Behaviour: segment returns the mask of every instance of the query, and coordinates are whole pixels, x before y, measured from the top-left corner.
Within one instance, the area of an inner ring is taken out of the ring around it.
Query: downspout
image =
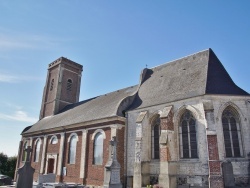
[[[61,164],[59,164],[60,166],[60,173],[59,182],[63,182],[63,164],[65,164],[65,160],[64,162],[65,158],[64,156],[65,146],[65,140],[66,132],[64,127],[63,130],[65,132],[62,133],[63,135],[64,140],[62,145],[63,145],[61,153],[62,154],[61,157]],[[61,138],[62,140],[62,136],[61,134]]]

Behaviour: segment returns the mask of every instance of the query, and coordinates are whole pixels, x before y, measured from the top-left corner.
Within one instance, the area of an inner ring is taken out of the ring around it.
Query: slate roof
[[[204,51],[161,65],[151,69],[144,70],[145,74],[142,79],[138,94],[135,100],[133,108],[141,108],[171,102],[202,95],[209,94],[243,95],[250,95],[248,93],[237,86],[232,80],[219,60],[210,48]]]
[[[41,119],[25,132],[24,134],[39,131],[85,122],[116,116],[124,116],[122,111],[137,109],[155,105],[167,103],[189,98],[209,94],[241,95],[250,96],[247,92],[238,87],[232,80],[219,60],[210,48],[208,49],[180,59],[149,69],[143,69],[141,76],[141,80],[139,85],[130,87],[107,94],[66,106],[59,114]]]
[[[135,94],[137,90],[138,86],[133,86],[127,88],[110,93],[90,99],[73,104],[68,106],[64,109],[60,113],[53,116],[46,117],[42,119],[36,123],[29,129],[25,133],[29,133],[46,130],[50,129],[79,123],[91,121],[115,116],[123,116],[122,111],[131,103],[126,103],[126,99]],[[124,109],[120,109],[122,103]],[[123,104],[124,100],[126,104]]]

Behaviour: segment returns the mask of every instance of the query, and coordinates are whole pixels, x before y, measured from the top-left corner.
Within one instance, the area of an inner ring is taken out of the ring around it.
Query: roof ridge
[[[163,67],[167,65],[169,65],[176,62],[177,61],[178,61],[182,59],[188,58],[192,56],[196,55],[200,53],[209,52],[213,49],[209,48],[208,49],[202,50],[198,52],[187,55],[183,57],[172,60],[156,66],[149,69],[154,69],[159,67]]]
[[[241,95],[250,95],[246,91],[240,88],[233,80],[219,59],[214,52],[210,49],[208,59],[207,75],[206,79],[206,83],[205,94],[222,94]]]

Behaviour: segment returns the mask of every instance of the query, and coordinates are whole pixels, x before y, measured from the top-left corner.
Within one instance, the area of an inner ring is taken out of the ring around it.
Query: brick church
[[[82,65],[62,57],[49,64],[47,77],[43,95],[39,121],[23,130],[19,148],[17,168],[22,166],[27,154],[23,151],[28,146],[32,146],[31,161],[32,167],[35,168],[34,181],[38,180],[38,175],[52,173],[56,175],[56,182],[73,182],[96,187],[103,187],[105,175],[105,167],[111,154],[109,142],[115,135],[118,141],[117,152],[117,158],[121,166],[120,179],[124,187],[130,187],[139,188],[157,184],[165,188],[204,187],[219,188],[233,186],[250,187],[250,94],[237,86],[232,80],[221,63],[212,50],[208,49],[153,68],[146,68],[141,72],[139,85],[129,87],[79,102]]]

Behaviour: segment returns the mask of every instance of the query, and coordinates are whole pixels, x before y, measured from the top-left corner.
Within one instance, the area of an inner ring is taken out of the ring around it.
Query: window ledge
[[[189,162],[193,163],[202,162],[198,159],[200,158],[183,158],[179,159],[179,162]]]
[[[160,162],[160,159],[151,159],[150,162]]]
[[[227,157],[226,159],[225,157],[223,161],[226,162],[224,161],[236,162],[241,161],[250,160],[248,158],[244,157]]]
[[[97,167],[103,167],[103,164],[92,164],[92,166]]]

